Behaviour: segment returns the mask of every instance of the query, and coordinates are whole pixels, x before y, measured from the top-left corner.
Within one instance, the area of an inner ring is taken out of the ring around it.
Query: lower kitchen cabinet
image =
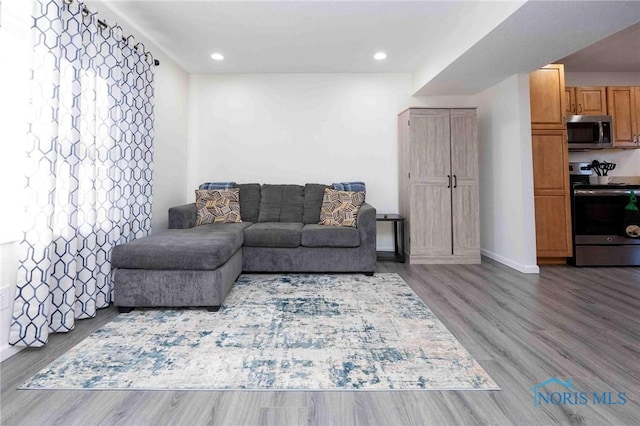
[[[566,257],[572,256],[570,200],[570,191],[568,173],[568,150],[565,130],[534,130],[532,132],[532,148],[534,179],[534,192],[537,254],[539,264],[550,263],[566,263]]]
[[[558,263],[565,263],[567,257],[572,256],[572,244],[570,230],[570,206],[567,210],[568,199],[563,195],[538,195],[534,196],[535,204],[536,241],[538,264],[555,263],[551,258],[558,258]]]

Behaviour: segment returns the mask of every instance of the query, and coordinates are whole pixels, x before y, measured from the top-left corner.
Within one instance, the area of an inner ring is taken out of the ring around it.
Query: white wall
[[[473,108],[477,107],[477,101],[474,96],[417,96],[412,98],[410,102],[412,107],[441,108]]]
[[[4,293],[8,300],[13,300],[16,288],[17,272],[17,252],[17,242],[0,243],[0,287]],[[13,304],[10,303],[10,308],[0,311],[0,362],[20,351],[23,348],[16,348],[12,347],[8,344],[9,338],[9,333],[13,310]]]
[[[378,212],[398,213],[397,162],[397,114],[410,105],[411,78],[409,74],[263,74],[258,75],[192,75],[190,89],[189,175],[185,201],[193,201],[195,188],[204,181],[222,181],[305,184],[361,180],[367,183],[367,201],[377,208]],[[386,250],[393,248],[390,230],[379,228],[378,247]]]
[[[452,21],[446,25],[451,36],[444,35],[438,39],[438,55],[428,55],[429,60],[423,63],[413,74],[413,93],[417,92],[430,81],[449,66],[454,61],[498,26],[524,4],[524,0],[504,1],[492,3],[488,2],[466,2],[464,9],[454,14],[444,14],[439,18]]]
[[[156,233],[166,230],[168,226],[168,208],[181,204],[183,200],[183,190],[186,185],[187,175],[188,90],[189,80],[188,74],[174,62],[166,58],[162,58],[160,66],[156,68],[155,79],[154,173],[153,178],[152,231]]]
[[[611,162],[616,164],[616,168],[612,171],[608,172],[608,175],[619,177],[640,176],[640,149],[629,149],[625,150],[619,149],[607,149],[603,150],[597,150],[581,152],[569,152],[569,161],[574,162],[590,162],[595,159],[602,161]]]
[[[517,270],[526,273],[539,273],[536,258],[535,225],[533,187],[533,178],[528,75],[521,74],[512,76],[477,95],[480,175],[480,200],[481,246],[483,254]]]
[[[586,161],[590,162],[595,159],[616,163],[616,168],[608,174],[612,176],[640,176],[640,149],[628,150],[602,150],[583,152],[569,152],[569,161]],[[640,86],[640,73],[628,72],[573,73],[567,72],[565,75],[565,84],[568,86]]]
[[[29,81],[29,73],[31,62],[30,50],[33,45],[31,38],[31,4],[23,0],[4,0],[2,6],[2,14],[0,14],[0,50],[5,58],[11,58],[9,67],[4,59],[0,69],[0,140],[2,147],[0,158],[0,197],[3,201],[0,211],[0,291],[9,301],[13,300],[16,286],[17,272],[17,240],[21,234],[17,226],[21,212],[21,195],[24,184],[24,174],[21,168],[27,124]],[[20,350],[10,347],[8,343],[9,329],[13,310],[11,302],[7,309],[0,311],[0,362]]]

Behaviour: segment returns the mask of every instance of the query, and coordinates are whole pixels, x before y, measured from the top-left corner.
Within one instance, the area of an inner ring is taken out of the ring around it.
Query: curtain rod
[[[153,64],[156,66],[160,66],[160,61],[154,58],[153,53],[146,51],[146,47],[142,42],[138,42],[134,47],[140,45],[141,43],[145,50],[145,55],[150,55],[153,60]],[[107,29],[111,27],[105,20],[101,19],[97,19],[98,28],[99,26],[103,30]],[[92,13],[86,6],[87,5],[82,4],[82,13],[86,16]],[[123,42],[127,43],[129,37],[136,38],[132,35],[127,37],[121,36]],[[64,3],[70,4],[77,0],[64,0]]]

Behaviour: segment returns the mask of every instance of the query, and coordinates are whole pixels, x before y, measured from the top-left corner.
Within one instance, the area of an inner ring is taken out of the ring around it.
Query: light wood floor
[[[187,425],[210,424],[244,425],[249,424],[272,425],[400,425],[499,424],[535,425],[550,424],[640,424],[640,268],[577,268],[565,266],[543,266],[540,275],[524,275],[484,258],[481,266],[427,266],[379,263],[378,272],[397,272],[403,277],[500,386],[503,391],[380,391],[376,392],[158,391],[47,391],[15,390],[21,383],[117,314],[114,308],[102,310],[95,319],[79,321],[76,329],[68,335],[54,335],[43,349],[26,349],[0,364],[2,425]],[[532,386],[551,377],[571,378],[575,389],[587,392],[626,392],[628,402],[624,405],[575,405],[533,406]]]

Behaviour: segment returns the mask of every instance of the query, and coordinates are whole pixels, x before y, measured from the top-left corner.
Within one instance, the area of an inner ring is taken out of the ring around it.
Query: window
[[[19,219],[23,209],[22,190],[24,183],[23,156],[28,114],[28,102],[30,91],[29,79],[31,63],[32,43],[31,19],[32,2],[24,0],[6,0],[1,3],[0,18],[0,106],[0,199],[0,244],[20,239]]]

